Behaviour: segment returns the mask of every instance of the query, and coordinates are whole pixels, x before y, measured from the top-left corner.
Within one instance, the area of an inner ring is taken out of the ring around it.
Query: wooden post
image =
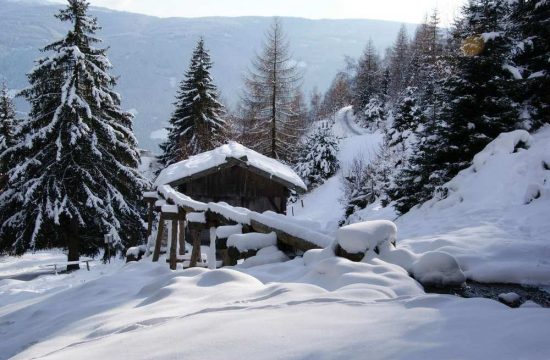
[[[164,215],[161,213],[159,221],[159,225],[157,233],[157,237],[156,239],[152,262],[157,262],[159,258],[161,245],[162,237],[163,237],[164,225],[165,220],[164,219]]]
[[[197,263],[201,257],[200,238],[200,231],[196,229],[192,228],[190,232],[191,237],[193,242],[193,247],[191,256],[190,261],[190,267],[194,267],[198,264]]]
[[[178,225],[179,221],[175,220],[171,220],[171,232],[170,253],[170,269],[172,270],[176,270],[177,258],[176,251],[177,253],[177,243]]]
[[[153,201],[149,201],[148,216],[148,221],[147,234],[146,238],[148,239],[152,232],[153,218],[154,203]]]
[[[179,255],[185,255],[185,239],[186,221],[184,220],[180,220],[179,223]],[[185,213],[183,217],[184,219],[185,217]]]
[[[211,227],[210,230],[210,243],[208,255],[208,265],[209,269],[216,269],[216,227]]]

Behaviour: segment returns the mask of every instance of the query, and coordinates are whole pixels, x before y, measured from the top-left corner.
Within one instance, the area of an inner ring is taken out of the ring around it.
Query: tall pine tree
[[[209,53],[205,48],[202,37],[198,42],[193,54],[189,67],[181,84],[174,104],[176,108],[169,122],[168,137],[167,141],[161,145],[163,153],[160,159],[165,166],[202,152],[210,150],[224,143],[225,139],[225,122],[221,117],[225,107],[218,101],[218,94],[217,89],[210,74],[212,64]]]
[[[68,6],[56,15],[58,19],[72,25],[64,38],[43,48],[49,55],[36,61],[36,65],[28,75],[30,87],[21,92],[31,104],[29,118],[22,124],[19,134],[22,140],[7,151],[17,165],[9,170],[7,188],[0,196],[1,238],[1,251],[18,254],[39,248],[61,246],[68,248],[68,261],[78,260],[80,254],[95,255],[102,246],[103,234],[112,234],[116,246],[121,248],[136,244],[143,239],[144,229],[140,216],[141,209],[139,201],[146,182],[137,171],[139,160],[136,141],[132,132],[132,116],[120,109],[120,96],[113,91],[117,80],[107,72],[112,67],[106,55],[106,50],[93,45],[101,41],[94,35],[99,29],[96,19],[87,15],[89,4],[83,0],[68,0]]]
[[[370,39],[357,65],[357,73],[354,82],[354,91],[353,105],[355,114],[362,114],[370,100],[381,92],[382,71],[380,65],[380,59],[373,42],[372,39]]]
[[[15,128],[15,109],[12,101],[9,96],[7,86],[3,83],[0,92],[0,192],[4,188],[6,179],[6,173],[12,166],[11,156],[8,156],[6,152],[15,144],[14,134]]]

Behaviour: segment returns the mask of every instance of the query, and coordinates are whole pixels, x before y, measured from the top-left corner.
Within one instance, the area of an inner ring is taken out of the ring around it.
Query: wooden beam
[[[278,240],[294,248],[305,252],[312,249],[317,249],[321,248],[321,247],[308,241],[295,236],[291,235],[287,233],[282,230],[273,228],[252,219],[251,221],[251,225],[254,230],[258,232],[265,233],[275,232]]]
[[[148,204],[148,222],[147,233],[146,238],[148,239],[152,232],[153,218],[154,203],[153,201],[149,201]]]
[[[171,227],[171,233],[170,254],[170,269],[172,270],[176,270],[177,253],[177,245],[178,225],[179,221],[174,220],[172,221],[171,222],[172,226]]]
[[[159,222],[159,226],[157,232],[157,236],[155,244],[155,247],[152,260],[153,262],[157,262],[159,258],[160,254],[161,244],[164,228],[164,224],[165,220],[163,216],[164,214],[161,213],[160,216]]]

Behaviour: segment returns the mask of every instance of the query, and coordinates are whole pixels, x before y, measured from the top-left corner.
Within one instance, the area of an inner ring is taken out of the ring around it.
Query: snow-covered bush
[[[299,156],[295,166],[296,171],[310,189],[322,184],[325,180],[334,175],[339,170],[339,163],[337,158],[337,154],[339,149],[338,144],[338,138],[332,132],[330,128],[324,126],[320,126],[307,136],[301,148]]]

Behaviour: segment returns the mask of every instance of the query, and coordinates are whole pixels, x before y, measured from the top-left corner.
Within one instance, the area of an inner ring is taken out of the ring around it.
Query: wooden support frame
[[[172,270],[176,270],[177,261],[177,257],[176,253],[177,249],[178,226],[179,222],[178,220],[171,220],[171,232],[170,253],[170,269]]]
[[[157,262],[159,258],[160,254],[161,244],[164,230],[164,226],[165,218],[163,213],[161,213],[160,216],[159,223],[155,245],[152,261]]]

